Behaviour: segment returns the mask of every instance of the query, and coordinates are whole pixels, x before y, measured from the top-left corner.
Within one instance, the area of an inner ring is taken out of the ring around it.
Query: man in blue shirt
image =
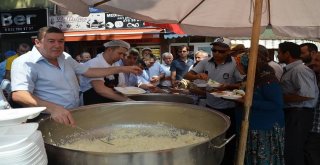
[[[131,48],[128,53],[128,54],[125,55],[123,59],[119,60],[118,62],[120,66],[130,66],[137,65],[137,62],[139,58],[139,51],[137,49],[133,48]],[[130,73],[126,73],[124,74],[125,80],[125,86],[137,86],[138,82],[137,81],[137,75]]]
[[[192,59],[188,59],[189,49],[189,47],[184,45],[185,46],[180,46],[178,50],[179,58],[174,60],[171,64],[170,68],[171,74],[171,83],[173,87],[176,87],[179,81],[183,79],[184,75],[189,71],[189,69],[193,64],[194,63]]]
[[[156,57],[152,54],[150,54],[149,57],[145,57],[143,60],[143,61],[146,66],[144,69],[142,74],[138,76],[138,87],[148,90],[155,91],[152,89],[156,89],[160,82],[160,79],[163,79],[165,74],[165,73],[163,69],[160,64],[156,62]]]
[[[283,91],[285,104],[284,108],[285,116],[285,141],[284,152],[285,164],[292,165],[304,165],[305,159],[305,146],[309,132],[312,128],[313,114],[317,101],[319,92],[316,77],[314,73],[310,68],[303,64],[301,58],[301,54],[299,45],[291,42],[284,42],[279,44],[278,57],[280,63],[285,63],[286,65],[281,80],[281,84]]]
[[[127,66],[103,68],[89,68],[77,62],[68,54],[64,52],[64,34],[60,29],[53,27],[44,27],[39,30],[36,40],[35,38],[35,45],[32,50],[14,60],[11,72],[12,78],[12,100],[24,106],[28,107],[37,106],[42,106],[46,107],[52,118],[57,122],[69,125],[75,125],[75,121],[70,113],[67,109],[77,108],[80,104],[79,90],[80,91],[77,75],[81,75],[89,77],[103,77],[121,72],[129,73],[130,72],[137,74],[141,72],[140,68],[136,66]]]

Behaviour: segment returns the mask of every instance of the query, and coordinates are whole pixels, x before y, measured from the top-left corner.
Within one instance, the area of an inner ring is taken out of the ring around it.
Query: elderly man
[[[168,88],[172,86],[171,83],[171,74],[170,67],[173,60],[173,55],[171,53],[167,52],[166,52],[162,54],[162,58],[163,64],[162,62],[161,66],[165,72],[165,76],[161,82],[160,83],[161,87],[166,88]]]
[[[196,52],[194,56],[195,56],[195,62],[192,67],[191,69],[194,67],[201,61],[208,58],[208,53],[202,50],[200,50]]]
[[[85,105],[110,102],[121,101],[125,101],[130,100],[129,98],[120,94],[115,92],[113,88],[117,86],[125,86],[125,81],[124,74],[122,73],[117,74],[109,75],[103,78],[87,78],[83,76],[80,77],[80,86],[83,93],[83,101]],[[83,64],[91,68],[95,67],[100,68],[106,68],[110,67],[119,66],[117,62],[125,56],[127,52],[130,47],[129,43],[121,40],[113,40],[104,44],[105,50],[103,53],[99,54],[94,58]]]
[[[100,68],[89,68],[77,62],[68,54],[64,52],[64,34],[60,29],[53,27],[44,27],[39,30],[36,40],[35,38],[35,45],[32,50],[14,60],[11,72],[12,78],[12,100],[26,107],[39,106],[47,107],[46,111],[51,114],[51,116],[55,121],[69,125],[75,125],[75,121],[68,109],[76,108],[80,106],[79,87],[77,76],[81,74],[88,77],[103,77],[122,72],[132,72],[137,74],[141,72],[140,68],[135,66]]]

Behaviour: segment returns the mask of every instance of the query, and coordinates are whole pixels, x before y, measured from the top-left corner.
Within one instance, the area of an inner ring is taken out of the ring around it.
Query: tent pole
[[[248,134],[250,109],[252,104],[253,93],[255,77],[257,59],[258,47],[261,23],[262,11],[262,4],[263,0],[255,0],[254,11],[253,25],[252,30],[251,41],[251,45],[249,59],[249,64],[247,73],[246,92],[244,103],[244,108],[243,117],[241,125],[239,144],[237,152],[237,157],[236,164],[239,165],[243,165],[244,163],[245,154],[247,138]]]

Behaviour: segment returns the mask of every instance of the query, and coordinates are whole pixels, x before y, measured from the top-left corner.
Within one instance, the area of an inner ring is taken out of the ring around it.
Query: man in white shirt
[[[125,86],[125,79],[123,73],[119,73],[117,74],[109,75],[103,78],[89,78],[81,76],[80,79],[80,86],[83,93],[83,101],[84,105],[120,101],[126,101],[131,99],[121,94],[114,92],[113,88],[117,86]],[[99,54],[94,58],[83,64],[90,68],[95,67],[102,68],[106,68],[110,67],[119,66],[117,62],[125,56],[130,47],[129,43],[121,40],[113,40],[104,44],[105,50],[103,53]]]
[[[171,84],[171,74],[170,67],[173,60],[173,55],[170,53],[168,52],[166,52],[162,54],[162,58],[163,62],[161,65],[161,66],[165,72],[165,76],[163,80],[160,83],[161,87],[169,87],[173,86]]]

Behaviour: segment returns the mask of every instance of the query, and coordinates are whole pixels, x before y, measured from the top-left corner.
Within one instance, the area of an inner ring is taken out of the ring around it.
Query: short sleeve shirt
[[[51,102],[62,106],[67,109],[75,108],[80,106],[79,90],[80,90],[76,74],[81,74],[85,73],[89,68],[80,64],[73,59],[69,54],[65,53],[61,54],[58,58],[59,67],[53,65],[46,60],[34,46],[33,49],[27,53],[18,57],[18,58],[13,61],[11,73],[11,79],[12,91],[26,90],[43,100]]]
[[[119,66],[119,63],[117,62],[111,65],[107,63],[103,56],[102,52],[101,54],[99,54],[94,58],[90,60],[83,64],[84,65],[90,68],[106,68],[110,67]],[[100,80],[104,82],[104,77],[98,78],[89,78],[82,76],[80,76],[80,83],[81,91],[84,92],[92,88],[91,81],[94,80]],[[118,86],[124,86],[125,82],[123,73],[119,73],[119,81]],[[114,75],[110,75],[105,78],[111,79],[115,79]]]
[[[171,62],[170,71],[173,72],[171,71],[176,71],[176,80],[182,80],[184,76],[189,70],[189,69],[193,64],[194,63],[192,59],[188,59],[186,62],[181,60],[180,58],[178,59],[173,60],[172,64]]]
[[[222,64],[217,64],[214,62],[214,58],[206,59],[203,60],[198,63],[192,70],[197,73],[203,73],[207,72],[208,74],[209,79],[211,79],[220,83],[224,83],[231,84],[239,82],[241,82],[245,76],[246,75],[241,75],[237,68],[236,69],[236,64],[235,60],[231,57],[227,58],[226,62]],[[223,99],[215,97],[209,93],[207,93],[207,105],[208,105],[213,108],[220,109],[224,109],[231,108],[235,107],[235,103],[232,101],[223,100]]]

